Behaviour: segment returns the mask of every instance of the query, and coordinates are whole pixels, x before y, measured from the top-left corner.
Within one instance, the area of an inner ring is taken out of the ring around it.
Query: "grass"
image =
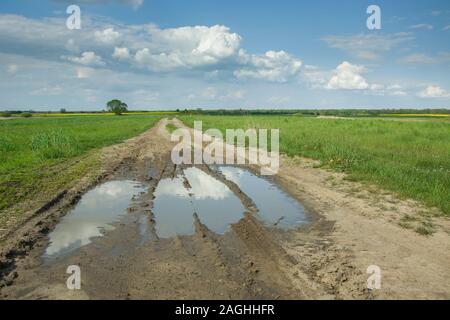
[[[170,123],[169,122],[166,126],[166,129],[170,132],[168,133],[173,133],[177,128],[174,124]]]
[[[419,234],[425,236],[429,236],[436,232],[433,226],[434,225],[424,223],[425,224],[419,225],[421,226],[416,227],[415,231]]]
[[[46,118],[39,119],[29,118],[14,119],[0,122],[0,210],[8,208],[21,201],[39,198],[42,194],[51,193],[96,169],[100,166],[99,158],[95,156],[98,149],[105,146],[118,143],[140,133],[153,126],[161,118],[157,116],[137,116],[115,117],[93,116],[88,117]]]
[[[42,160],[49,159],[67,158],[76,155],[78,151],[78,146],[77,139],[71,134],[66,133],[63,129],[54,129],[53,130],[40,132],[32,136],[30,143],[31,150]]]
[[[348,180],[369,182],[396,193],[401,197],[415,199],[431,207],[438,207],[445,215],[450,215],[450,123],[445,120],[422,121],[418,122],[388,121],[377,119],[358,119],[350,120],[316,118],[289,116],[205,116],[201,115],[191,116],[187,115],[178,117],[191,127],[194,120],[203,120],[203,129],[217,128],[224,132],[226,128],[280,128],[280,151],[290,156],[303,156],[321,161],[321,166],[348,173]]]

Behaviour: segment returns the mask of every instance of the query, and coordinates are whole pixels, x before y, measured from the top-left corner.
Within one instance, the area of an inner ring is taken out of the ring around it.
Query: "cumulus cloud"
[[[262,79],[277,82],[285,82],[299,74],[303,62],[284,51],[269,51],[262,55],[252,55],[248,58],[248,62],[247,66],[234,72],[235,76],[239,78],[249,78]]]
[[[441,98],[450,97],[450,93],[439,86],[430,85],[428,86],[417,94],[419,97],[424,98]]]
[[[373,33],[367,34],[360,33],[362,34],[347,36],[327,36],[321,39],[324,41],[332,48],[341,50],[356,58],[368,60],[375,60],[380,59],[383,55],[399,45],[406,43],[414,39],[414,37],[409,33],[398,33],[385,35]]]
[[[67,57],[67,61],[68,60],[74,63],[81,64],[87,66],[101,66],[105,65],[105,64],[100,56],[96,55],[95,53],[91,51],[86,51],[88,52],[83,52],[80,57]]]
[[[114,44],[120,37],[120,33],[116,31],[115,32],[113,27],[105,29],[102,31],[96,31],[94,34],[96,39],[100,42],[107,44]]]
[[[350,62],[344,61],[332,70],[323,70],[316,66],[310,65],[306,65],[302,73],[302,79],[310,88],[315,89],[342,90],[356,90],[364,94],[382,96],[395,96],[399,97],[403,96],[407,96],[407,94],[400,85],[396,84],[370,83],[363,75],[367,70],[364,66],[352,64]]]
[[[119,47],[115,47],[113,52],[112,57],[119,60],[127,60],[131,57],[129,49],[125,47],[121,48]]]
[[[72,32],[66,28],[64,19],[33,19],[15,15],[0,15],[0,40],[2,47],[19,53],[50,61],[61,59],[86,66],[108,66],[108,68],[120,68],[112,60],[119,60],[123,62],[121,69],[127,64],[134,69],[148,70],[152,72],[181,73],[191,74],[197,71],[203,75],[219,75],[223,77],[237,77],[241,79],[258,79],[273,82],[285,82],[295,79],[300,72],[302,61],[287,52],[269,50],[262,55],[249,53],[241,46],[242,40],[241,36],[222,25],[204,26],[186,26],[174,28],[161,28],[152,24],[142,24],[128,25],[117,23],[112,25],[110,20],[99,18],[91,19],[88,15],[84,15],[82,32]]]
[[[311,88],[320,88],[334,90],[342,89],[343,90],[379,90],[382,85],[376,84],[370,85],[366,79],[361,75],[366,72],[365,66],[351,64],[350,62],[344,61],[332,70],[323,70],[316,66],[306,65],[302,74],[302,78]]]
[[[190,26],[177,28],[161,29],[153,26],[148,28],[148,32],[152,40],[147,46],[136,51],[135,60],[138,65],[153,70],[168,70],[179,68],[192,69],[192,68],[216,65],[227,62],[232,62],[236,61],[239,51],[241,38],[238,34],[230,32],[229,27],[219,25],[209,27],[205,26]]]
[[[339,65],[338,65],[329,81],[326,86],[326,88],[331,89],[336,89],[359,90],[368,89],[369,85],[365,78],[361,74],[367,70],[364,66],[354,65],[346,61],[345,61]]]

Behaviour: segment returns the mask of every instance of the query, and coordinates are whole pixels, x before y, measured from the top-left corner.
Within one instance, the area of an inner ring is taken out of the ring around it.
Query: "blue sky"
[[[127,102],[131,109],[152,110],[156,109],[197,107],[206,108],[414,108],[450,107],[450,2],[446,0],[410,1],[323,1],[255,1],[95,0],[68,1],[64,0],[37,1],[1,0],[0,8],[0,109],[58,110],[63,107],[69,110],[101,110],[107,100],[118,98]],[[71,3],[81,7],[81,30],[68,30],[66,9]],[[373,3],[381,8],[381,30],[368,30],[366,9]]]

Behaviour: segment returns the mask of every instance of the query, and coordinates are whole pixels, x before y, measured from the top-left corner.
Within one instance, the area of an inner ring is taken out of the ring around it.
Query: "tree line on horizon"
[[[362,117],[395,114],[450,114],[450,109],[445,108],[421,109],[397,109],[393,108],[379,109],[241,109],[204,109],[200,108],[190,109],[174,109],[168,110],[153,110],[156,111],[175,111],[180,113],[191,114],[218,115],[287,115],[320,116],[343,116]],[[5,117],[22,114],[57,113],[97,113],[112,112],[119,115],[125,112],[133,112],[129,110],[127,104],[117,99],[109,101],[106,105],[106,110],[96,111],[69,111],[65,108],[55,111],[13,110],[0,111],[0,116]],[[141,112],[149,110],[135,110],[134,112]]]

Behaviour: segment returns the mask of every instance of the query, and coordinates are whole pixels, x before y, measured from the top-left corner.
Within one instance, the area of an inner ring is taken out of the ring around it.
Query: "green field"
[[[445,214],[450,215],[450,123],[445,120],[415,121],[392,121],[362,118],[354,119],[328,119],[290,115],[274,116],[230,116],[184,115],[178,117],[188,125],[192,125],[194,120],[203,120],[203,129],[216,128],[223,130],[227,128],[280,128],[280,151],[290,156],[299,155],[319,160],[322,166],[349,173],[348,179],[373,183],[402,196],[418,200],[429,206],[439,207]],[[75,180],[100,167],[100,161],[96,152],[101,147],[117,143],[140,133],[154,125],[162,116],[128,116],[119,117],[92,116],[86,117],[28,118],[0,121],[0,211],[22,201],[39,198],[44,194],[53,195],[56,191],[69,186]]]
[[[162,117],[158,116],[129,116],[118,117],[93,116],[87,117],[47,118],[33,119],[35,118],[17,119],[0,121],[0,210],[10,207],[16,203],[25,200],[31,200],[39,197],[43,194],[51,194],[60,188],[68,186],[73,181],[100,166],[100,161],[95,152],[98,148],[117,143],[136,135],[153,126]]]
[[[349,173],[348,179],[372,183],[394,192],[402,197],[416,199],[431,207],[437,207],[450,216],[450,122],[446,120],[418,121],[390,121],[378,119],[330,119],[290,116],[214,116],[197,115],[178,117],[191,127],[194,120],[203,120],[203,129],[217,128],[223,131],[227,128],[280,128],[280,151],[290,156],[298,155],[320,160],[322,166]]]

